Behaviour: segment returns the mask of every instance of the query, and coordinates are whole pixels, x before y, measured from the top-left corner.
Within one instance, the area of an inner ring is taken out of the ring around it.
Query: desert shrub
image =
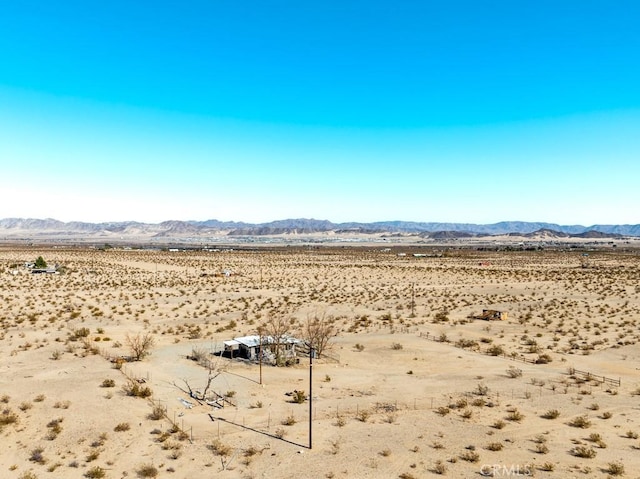
[[[559,417],[560,413],[557,409],[551,409],[544,413],[541,417],[547,419],[555,419]]]
[[[295,417],[292,415],[290,415],[281,421],[282,426],[283,425],[290,426],[295,424],[296,422]]]
[[[126,422],[122,422],[124,423],[119,423],[119,424],[115,426],[114,431],[117,432],[121,432],[128,431],[130,428],[130,424]]]
[[[613,415],[612,413],[607,411],[608,412],[603,412],[601,416],[603,420],[604,419],[610,419]]]
[[[46,460],[43,455],[44,449],[40,447],[39,447],[32,450],[29,459],[31,462],[35,462],[39,464],[43,464],[47,461]]]
[[[366,410],[359,410],[357,414],[356,415],[356,419],[362,422],[366,422],[370,416],[371,415],[370,411]]]
[[[467,450],[459,456],[462,460],[473,463],[477,463],[480,459],[480,455],[475,451],[471,450]]]
[[[148,416],[149,419],[154,420],[159,420],[163,418],[165,412],[164,408],[160,405],[155,405],[152,410],[152,411]]]
[[[479,396],[485,396],[488,394],[489,390],[488,386],[484,385],[483,383],[479,383],[473,393]]]
[[[295,403],[300,404],[304,403],[306,400],[306,395],[304,391],[302,390],[295,390],[293,393],[292,397],[292,401]]]
[[[507,424],[503,421],[501,420],[497,420],[493,423],[492,427],[496,429],[503,429],[506,425]]]
[[[389,457],[391,454],[392,453],[390,449],[386,448],[385,447],[380,453],[381,456],[385,457]]]
[[[98,466],[94,466],[85,473],[84,476],[90,479],[100,479],[105,477],[106,473],[106,471],[102,468]]]
[[[101,383],[101,387],[106,388],[116,387],[115,386],[115,380],[111,379],[106,379]]]
[[[514,408],[514,409],[510,411],[506,417],[507,420],[516,422],[520,422],[524,417],[524,415],[516,408]]]
[[[581,428],[585,429],[590,427],[592,423],[591,422],[586,415],[581,415],[583,416],[578,416],[569,421],[569,425],[573,427]]]
[[[506,372],[508,377],[513,378],[517,378],[521,377],[523,373],[522,370],[513,366],[509,366],[509,367]]]
[[[585,446],[575,446],[577,447],[573,448],[571,452],[574,456],[582,458],[593,458],[596,456],[596,452],[593,448]]]
[[[489,444],[484,448],[490,451],[501,451],[503,448],[503,444],[500,442],[493,442]]]
[[[391,347],[392,350],[401,350],[403,349],[403,345],[400,343],[393,343]]]
[[[100,452],[98,449],[94,449],[89,453],[85,459],[86,462],[91,462],[99,458]]]
[[[447,468],[443,461],[439,460],[434,464],[432,471],[437,474],[442,475],[446,474],[447,470]]]
[[[74,330],[72,333],[71,340],[75,340],[88,337],[90,334],[90,330],[85,327]]]
[[[552,463],[550,462],[546,462],[539,466],[539,468],[541,471],[550,472],[554,471],[555,467],[556,466]]]
[[[625,435],[626,438],[635,439],[639,438],[638,437],[638,433],[634,431],[630,430],[628,430]]]
[[[548,446],[544,443],[537,443],[534,450],[535,450],[536,453],[541,454],[546,454],[550,451],[549,450]]]
[[[477,341],[463,338],[461,338],[455,342],[455,346],[464,349],[474,349],[478,347],[479,346]]]
[[[552,359],[550,355],[545,353],[540,355],[539,355],[535,362],[537,364],[547,364],[552,362]]]
[[[227,456],[231,453],[232,449],[229,445],[225,444],[218,439],[216,439],[209,445],[209,449],[216,455],[221,456]]]
[[[38,479],[36,474],[31,471],[25,471],[20,475],[18,479]]]
[[[139,467],[136,472],[137,472],[138,477],[143,478],[153,478],[157,477],[159,471],[156,467],[150,464],[146,464]]]
[[[491,356],[500,356],[505,354],[505,352],[504,348],[500,345],[491,345],[487,350],[487,354]]]
[[[10,409],[4,409],[0,415],[0,428],[3,428],[2,427],[10,424],[14,424],[18,422],[18,415],[15,413]]]
[[[361,352],[365,349],[364,345],[360,344],[361,343],[356,343],[354,347],[357,350],[355,351]]]
[[[147,386],[142,386],[137,382],[131,380],[123,386],[123,390],[127,396],[137,397],[144,398],[150,397],[152,394],[152,390]]]
[[[625,471],[624,465],[620,462],[612,462],[607,465],[605,471],[612,476],[617,476],[624,475]]]

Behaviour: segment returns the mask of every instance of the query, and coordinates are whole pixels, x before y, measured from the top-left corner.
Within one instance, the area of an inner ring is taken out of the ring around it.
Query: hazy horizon
[[[603,2],[494,2],[491,8],[467,0],[446,3],[331,1],[311,5],[287,2],[189,2],[182,4],[116,1],[98,5],[72,1],[7,4],[0,22],[0,157],[3,166],[0,193],[0,218],[54,218],[61,221],[158,223],[172,218],[262,223],[287,218],[326,218],[335,223],[350,222],[404,221],[491,224],[506,220],[586,225],[640,223],[633,206],[640,204],[640,141],[640,71],[635,60],[640,49],[639,4]]]

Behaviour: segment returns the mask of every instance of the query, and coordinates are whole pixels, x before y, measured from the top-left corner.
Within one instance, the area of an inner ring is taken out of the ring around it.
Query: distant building
[[[223,342],[224,346],[224,352],[228,354],[233,358],[241,358],[258,361],[261,347],[263,350],[263,358],[267,355],[271,356],[275,351],[276,341],[270,336],[249,335],[249,336],[237,337]],[[296,348],[304,343],[300,340],[290,336],[283,336],[280,340],[280,353],[282,357],[289,358],[296,356]]]
[[[508,314],[509,313],[501,311],[495,310],[490,310],[484,309],[481,315],[477,316],[476,315],[476,319],[487,320],[487,321],[496,320],[507,320]]]

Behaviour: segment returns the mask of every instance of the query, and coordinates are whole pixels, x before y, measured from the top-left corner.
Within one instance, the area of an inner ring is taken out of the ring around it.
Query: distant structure
[[[490,310],[484,309],[481,315],[476,316],[475,319],[479,319],[488,321],[501,320],[507,320],[508,316],[507,312],[495,310]]]
[[[263,348],[263,358],[270,361],[276,358],[272,357],[276,347],[276,340],[270,336],[265,336],[251,335],[249,336],[237,337],[223,342],[224,346],[224,352],[233,358],[242,358],[254,361],[259,359],[260,349]],[[279,341],[282,355],[285,358],[295,358],[297,354],[296,347],[303,345],[303,341],[290,336],[282,336]]]

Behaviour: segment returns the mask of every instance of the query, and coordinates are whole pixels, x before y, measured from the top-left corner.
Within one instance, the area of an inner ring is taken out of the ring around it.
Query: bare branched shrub
[[[154,337],[149,333],[139,333],[134,336],[127,334],[125,338],[125,342],[130,351],[133,358],[138,361],[149,355],[155,343]]]
[[[312,317],[308,316],[303,326],[301,333],[301,339],[303,339],[307,345],[314,348],[319,357],[330,348],[330,340],[337,335],[337,331],[334,325],[335,319],[333,316],[325,316],[324,313],[321,317],[315,316]]]

